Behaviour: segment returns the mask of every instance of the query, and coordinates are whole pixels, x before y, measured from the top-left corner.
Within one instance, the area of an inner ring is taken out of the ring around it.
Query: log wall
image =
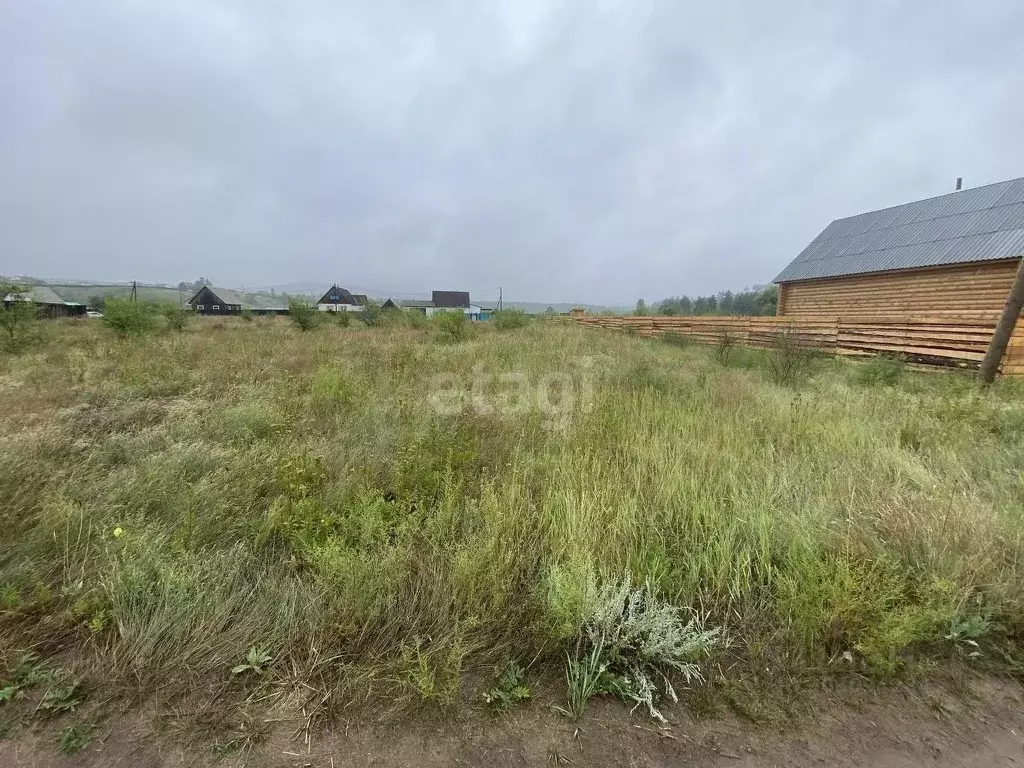
[[[766,317],[741,317],[587,316],[570,319],[584,326],[632,332],[643,337],[658,338],[668,334],[678,334],[698,344],[716,346],[727,336],[738,345],[759,348],[770,347],[779,333],[787,333],[801,345],[828,353],[849,356],[867,356],[883,353],[904,355],[918,361],[976,367],[984,357],[1001,309],[1001,304],[999,310],[964,312],[957,314],[902,316],[895,315],[846,317],[828,316]],[[1002,364],[1002,373],[1009,375],[1024,375],[1024,321],[1018,324]]]
[[[778,314],[786,317],[836,315],[844,318],[919,315],[940,315],[979,311],[999,313],[1005,304],[1019,261],[1011,259],[969,264],[784,283],[780,287]]]

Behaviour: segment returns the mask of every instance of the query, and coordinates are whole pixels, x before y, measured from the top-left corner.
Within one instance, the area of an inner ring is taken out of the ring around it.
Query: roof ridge
[[[912,247],[922,245],[930,245],[935,243],[954,242],[975,237],[987,237],[995,234],[1014,233],[1024,233],[1024,228],[1016,227],[1015,228],[1003,230],[997,230],[990,232],[975,233],[951,238],[942,238],[917,242],[902,246],[891,246],[887,248],[877,248],[869,250],[857,251],[838,257],[830,257],[833,258],[844,258],[848,256],[859,256],[870,254],[879,253],[897,248]],[[1010,256],[990,259],[992,261],[1019,258],[1014,256]],[[813,261],[823,261],[826,259],[810,260]],[[943,266],[943,264],[937,264],[933,266]]]
[[[903,203],[875,209],[864,210],[858,213],[835,219],[830,223],[852,219],[869,214],[882,212],[895,209],[957,195],[961,195],[966,192],[971,192],[1005,184],[1009,184],[1015,182],[1024,181],[1024,176],[1021,176],[981,185],[976,187],[972,187],[914,200]],[[977,210],[988,210],[987,208]],[[971,212],[965,211],[961,213]]]
[[[1024,202],[1018,201],[988,207],[952,213],[885,226],[870,230],[872,232],[892,231],[898,228],[931,221],[939,221],[943,219],[975,213],[994,211],[1013,206],[1024,206]],[[866,214],[857,214],[857,215],[834,220],[815,239],[823,242],[837,240],[846,237],[852,237],[862,233],[848,233],[831,237],[822,237],[831,225],[832,223],[858,217]],[[997,232],[1016,231],[1020,227],[1012,227],[1003,229],[996,229],[984,232],[972,233],[977,235],[986,234],[992,234]],[[957,238],[940,238],[935,240],[921,242],[937,242],[944,240]],[[880,209],[876,211],[870,211],[865,213],[876,213],[889,209]],[[1024,180],[1023,176],[1020,180]]]

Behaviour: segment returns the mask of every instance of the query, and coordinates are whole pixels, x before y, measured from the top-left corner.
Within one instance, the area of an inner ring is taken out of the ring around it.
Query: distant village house
[[[341,311],[356,312],[361,311],[368,303],[368,296],[361,294],[355,294],[335,284],[317,301],[317,308],[322,311]]]
[[[202,315],[227,315],[238,314],[245,310],[249,311],[255,314],[283,314],[287,312],[286,308],[271,301],[254,303],[246,296],[231,290],[210,286],[203,286],[186,302],[186,306]]]
[[[87,306],[81,303],[65,301],[50,286],[30,286],[24,293],[10,293],[3,297],[3,304],[8,304],[18,301],[26,301],[34,303],[39,315],[49,317],[64,317],[85,315],[87,311]]]
[[[386,309],[399,308],[421,312],[429,317],[435,314],[445,312],[461,312],[473,320],[480,320],[482,312],[481,306],[471,303],[469,292],[461,291],[440,291],[434,290],[430,300],[400,300],[396,303],[392,298],[385,301],[382,307]]]

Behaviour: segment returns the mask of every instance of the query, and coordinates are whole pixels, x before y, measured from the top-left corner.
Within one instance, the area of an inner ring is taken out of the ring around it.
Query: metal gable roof
[[[1011,258],[1024,255],[1024,177],[857,215],[833,221],[774,279],[776,283],[875,272]]]
[[[78,305],[78,302],[67,302],[56,293],[53,289],[48,286],[42,285],[34,285],[28,287],[24,293],[14,294],[8,294],[2,298],[3,301],[12,301],[17,298],[31,301],[37,304],[66,305]]]
[[[211,286],[207,286],[212,293],[225,305],[233,305],[246,306],[248,303],[245,297],[232,290]]]

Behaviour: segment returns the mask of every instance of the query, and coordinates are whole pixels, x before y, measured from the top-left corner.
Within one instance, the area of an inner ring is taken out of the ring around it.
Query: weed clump
[[[803,344],[795,334],[787,329],[774,334],[771,349],[766,361],[766,367],[770,379],[776,383],[785,386],[791,386],[806,380],[810,374],[814,358],[814,352]]]
[[[702,619],[695,613],[686,611],[656,597],[652,584],[633,588],[628,577],[604,584],[594,597],[574,650],[569,656],[567,677],[571,712],[577,719],[588,697],[597,691],[611,693],[646,707],[652,718],[664,721],[655,705],[661,692],[673,701],[679,700],[667,674],[678,674],[686,682],[703,680],[697,660],[721,642],[720,629],[704,629]]]
[[[460,310],[450,312],[441,312],[434,315],[433,320],[437,328],[439,337],[443,342],[454,343],[468,339],[471,334],[470,322]]]
[[[316,328],[322,320],[320,311],[314,306],[304,299],[294,297],[289,299],[288,304],[288,312],[289,318],[295,327],[304,332]]]
[[[490,321],[497,330],[512,330],[524,327],[529,323],[529,317],[522,309],[516,308],[510,308],[495,312]]]
[[[37,307],[27,296],[27,288],[0,282],[0,348],[12,353],[19,352],[33,345],[40,337]]]
[[[173,304],[167,304],[162,307],[162,313],[166,321],[168,329],[177,332],[183,332],[186,328],[190,315],[189,311],[180,306]]]
[[[157,312],[154,306],[146,302],[141,302],[124,299],[109,298],[105,301],[104,312],[102,320],[103,324],[121,337],[138,336],[152,332],[157,327]]]
[[[861,364],[857,372],[857,381],[866,386],[879,386],[894,387],[900,382],[904,375],[906,368],[906,358],[900,355],[893,355],[881,354],[875,356],[866,363]]]
[[[506,665],[493,688],[484,693],[483,697],[485,702],[496,711],[505,711],[531,698],[531,691],[525,680],[525,673],[521,666],[515,661],[510,661]]]
[[[719,335],[715,349],[715,356],[719,363],[723,365],[728,365],[733,353],[737,346],[737,342],[733,333],[727,329],[723,329]]]

